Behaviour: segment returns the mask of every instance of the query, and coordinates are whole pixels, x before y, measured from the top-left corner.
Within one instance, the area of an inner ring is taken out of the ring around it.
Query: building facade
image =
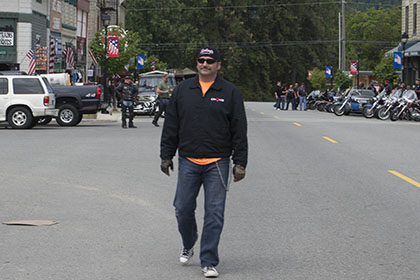
[[[402,0],[402,28],[401,33],[404,34],[404,33],[408,35],[408,39],[406,43],[402,41],[399,45],[395,50],[403,52],[403,75],[402,80],[409,84],[414,84],[416,79],[420,77],[420,23],[418,19],[418,16],[420,12],[420,1],[416,0]]]
[[[89,49],[89,41],[94,38],[97,31],[103,29],[103,23],[101,19],[101,13],[105,12],[111,16],[110,25],[119,25],[123,27],[125,22],[125,12],[127,1],[122,0],[0,0],[1,9],[0,14],[0,70],[15,70],[28,71],[30,59],[26,56],[31,49],[36,55],[36,73],[57,73],[68,72],[73,75],[75,71],[84,83],[89,77],[93,80],[101,76],[99,66],[94,64],[88,53]],[[67,63],[64,52],[71,49],[74,63]]]
[[[29,65],[29,59],[25,56],[31,49],[36,53],[37,61],[36,70],[41,73],[47,70],[48,32],[48,5],[49,1],[43,0],[17,0],[13,1],[5,0],[0,0],[0,4],[2,8],[0,14],[0,70],[22,70],[26,71]]]

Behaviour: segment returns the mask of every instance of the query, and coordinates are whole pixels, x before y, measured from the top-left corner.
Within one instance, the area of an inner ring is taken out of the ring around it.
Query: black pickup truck
[[[58,115],[56,118],[57,123],[61,126],[74,126],[80,123],[83,117],[83,114],[95,114],[99,111],[104,110],[103,105],[107,105],[102,103],[103,99],[102,88],[100,85],[85,85],[83,86],[53,86],[53,91],[56,96],[56,106],[59,110]],[[50,122],[52,118],[44,118],[38,123],[42,124],[46,124]]]

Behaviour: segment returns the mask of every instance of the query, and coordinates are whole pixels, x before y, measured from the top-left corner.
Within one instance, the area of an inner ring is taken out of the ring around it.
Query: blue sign
[[[393,68],[396,69],[401,69],[402,67],[402,52],[394,52],[393,57]]]
[[[325,74],[326,78],[332,78],[332,66],[326,66]]]
[[[137,69],[144,69],[145,59],[145,55],[143,54],[139,54],[136,56],[137,60]]]

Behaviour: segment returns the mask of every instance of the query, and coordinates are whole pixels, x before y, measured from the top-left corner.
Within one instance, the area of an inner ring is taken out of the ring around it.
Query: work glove
[[[234,178],[234,182],[237,182],[241,180],[245,177],[245,167],[244,167],[240,165],[236,164],[235,166],[234,164],[233,172]]]
[[[161,164],[161,171],[167,175],[170,176],[169,167],[173,172],[173,163],[171,159],[166,159],[168,160],[162,159]]]

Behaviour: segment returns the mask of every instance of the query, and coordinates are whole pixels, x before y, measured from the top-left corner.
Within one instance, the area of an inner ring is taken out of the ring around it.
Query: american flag
[[[109,57],[119,57],[119,38],[117,37],[109,37],[108,54]]]
[[[65,57],[65,61],[67,65],[68,68],[72,68],[74,65],[74,58],[73,51],[71,47],[66,47],[66,48],[63,52],[63,53]]]
[[[91,58],[94,65],[97,65],[97,61],[94,55],[92,50],[90,49],[88,52]]]
[[[36,63],[36,58],[35,53],[33,49],[30,49],[26,55],[30,60],[29,64],[29,68],[27,73],[28,75],[32,75],[35,71]]]
[[[358,74],[358,61],[350,61],[350,74]]]

